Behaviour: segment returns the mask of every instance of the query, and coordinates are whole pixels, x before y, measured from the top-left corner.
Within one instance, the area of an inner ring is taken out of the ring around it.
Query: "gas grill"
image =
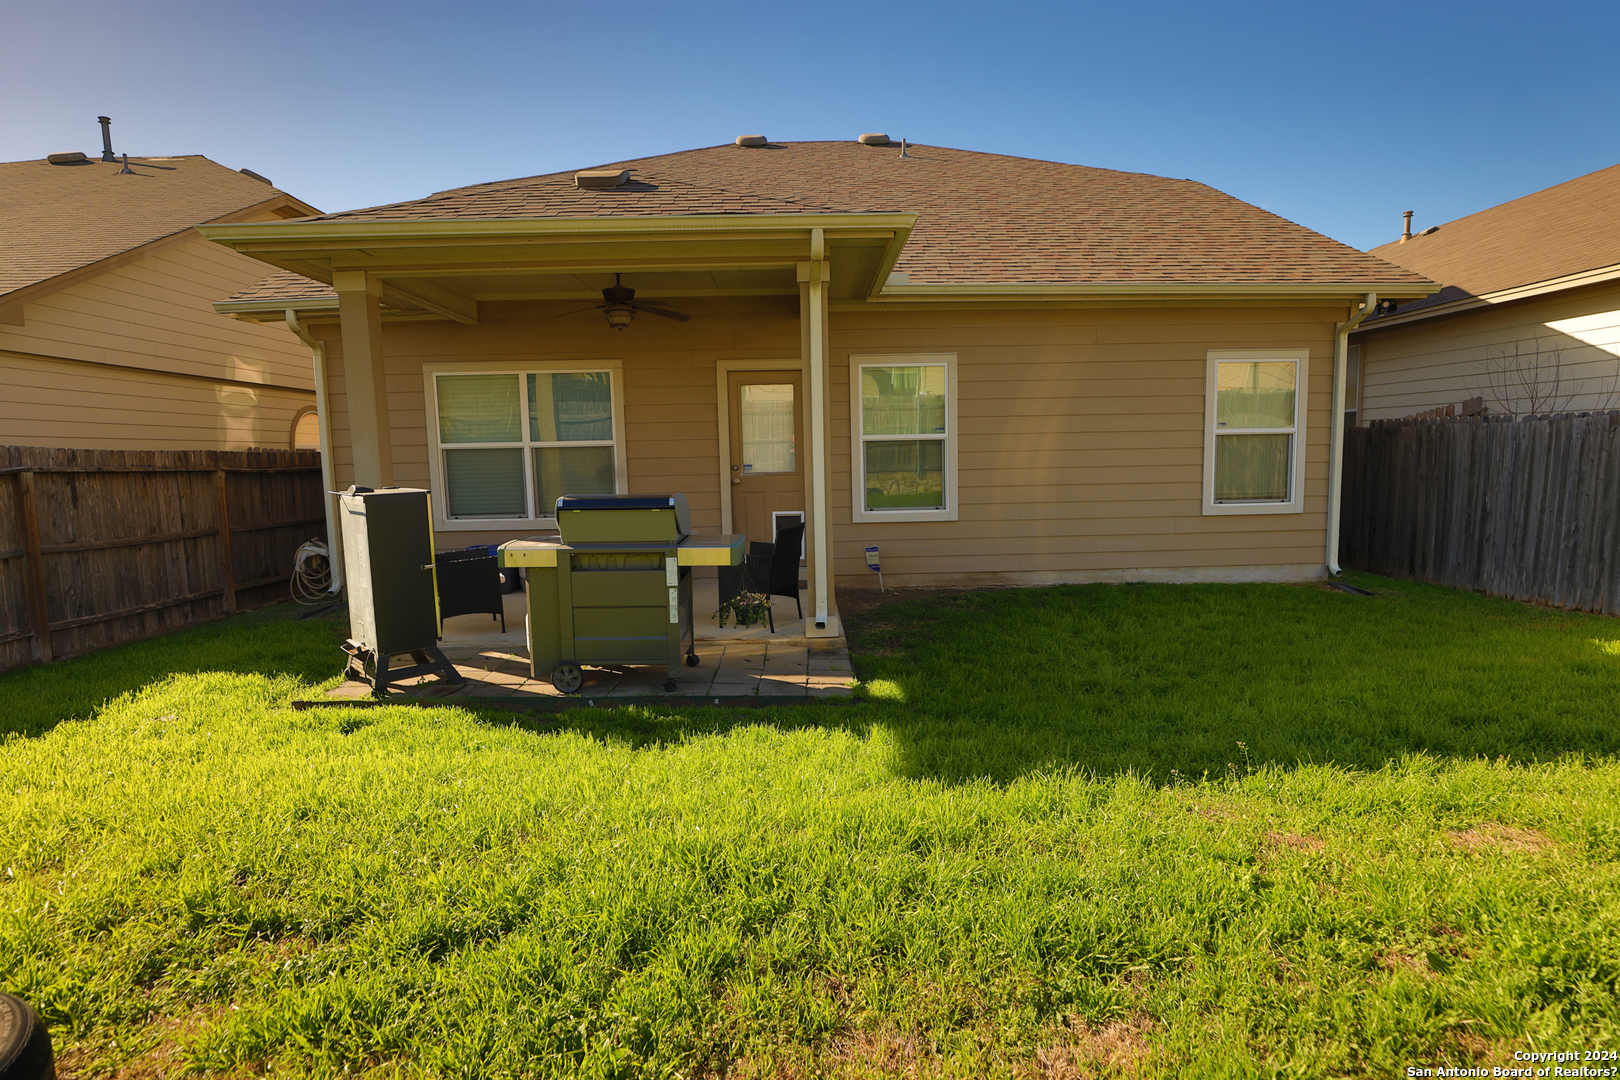
[[[692,536],[686,496],[678,493],[650,495],[562,496],[556,503],[559,537],[530,537],[500,545],[501,566],[525,569],[529,610],[527,633],[533,678],[548,678],[563,693],[576,693],[584,683],[580,664],[606,665],[667,664],[666,691],[674,691],[683,658],[689,667],[697,664],[692,606],[692,566],[739,566],[746,541],[742,534]]]

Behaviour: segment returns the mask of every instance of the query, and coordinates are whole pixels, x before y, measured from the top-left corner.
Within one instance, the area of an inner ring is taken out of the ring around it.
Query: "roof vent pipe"
[[[100,159],[104,162],[115,163],[119,160],[113,152],[110,133],[111,119],[106,116],[98,116],[98,121],[102,130],[103,152]]]
[[[1399,242],[1403,243],[1412,238],[1411,223],[1415,211],[1408,210],[1403,213],[1403,231]]]
[[[908,158],[907,149],[907,140],[902,136],[899,158]]]

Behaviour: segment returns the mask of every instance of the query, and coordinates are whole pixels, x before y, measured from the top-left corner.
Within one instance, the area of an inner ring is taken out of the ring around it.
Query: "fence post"
[[[214,472],[214,483],[216,495],[220,567],[223,587],[224,611],[227,615],[236,612],[235,584],[232,557],[230,524],[226,488],[226,474],[222,468]]]
[[[33,471],[24,470],[15,474],[14,488],[18,518],[25,554],[26,587],[31,628],[37,644],[39,658],[42,663],[52,663],[53,655],[45,581],[33,482]]]

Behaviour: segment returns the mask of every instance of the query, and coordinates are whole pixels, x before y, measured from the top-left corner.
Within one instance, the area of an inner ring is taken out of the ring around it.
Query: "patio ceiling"
[[[434,315],[476,324],[479,303],[520,300],[597,300],[618,272],[645,297],[798,295],[798,266],[811,258],[813,230],[821,230],[831,271],[831,299],[860,299],[880,291],[916,219],[910,214],[816,214],[605,220],[601,219],[347,223],[343,222],[288,222],[204,227],[204,234],[243,253],[329,285],[338,273],[363,271],[379,283],[382,299],[397,312]],[[277,306],[305,307],[291,301]]]

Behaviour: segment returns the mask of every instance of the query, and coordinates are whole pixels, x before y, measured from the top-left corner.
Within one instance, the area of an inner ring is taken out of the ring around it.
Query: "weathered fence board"
[[[0,670],[72,656],[217,618],[227,613],[285,599],[295,550],[304,541],[324,534],[319,455],[309,451],[185,452],[90,451],[0,446]]]
[[[1570,608],[1620,615],[1620,412],[1533,417],[1464,417],[1378,421],[1346,431],[1340,560],[1344,565],[1392,576],[1412,578]]]

